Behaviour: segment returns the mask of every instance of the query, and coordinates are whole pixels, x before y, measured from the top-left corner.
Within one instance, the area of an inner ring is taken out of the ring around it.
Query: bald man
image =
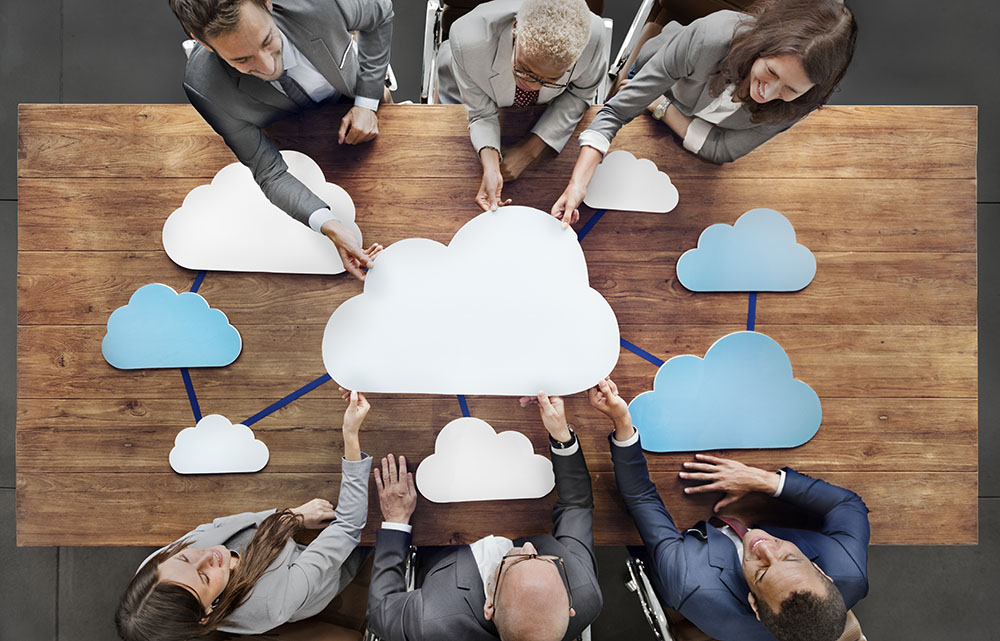
[[[374,566],[369,591],[368,616],[370,629],[384,641],[419,641],[452,640],[555,641],[576,639],[599,614],[602,604],[593,549],[593,497],[588,469],[577,439],[566,419],[562,399],[541,394],[529,401],[537,402],[549,438],[558,499],[553,509],[554,533],[514,539],[490,535],[472,544],[420,551],[417,561],[418,577],[423,577],[418,589],[406,592],[404,566],[412,536],[410,522],[416,503],[416,490],[403,457],[396,463],[391,453],[374,472],[384,521],[377,534]]]

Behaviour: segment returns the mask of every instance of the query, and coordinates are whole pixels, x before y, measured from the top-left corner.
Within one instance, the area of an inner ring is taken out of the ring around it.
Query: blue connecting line
[[[269,406],[260,412],[243,421],[242,424],[248,427],[292,402],[309,392],[331,380],[330,374],[326,374],[314,380]]]
[[[458,400],[462,411],[463,417],[470,417],[471,415],[464,395],[457,395]]]
[[[656,366],[659,367],[663,365],[664,361],[645,351],[624,339],[625,338],[620,339],[621,346],[641,357]]]
[[[197,292],[201,285],[205,277],[207,272],[203,270],[198,273],[189,291],[195,293]]]
[[[202,419],[202,416],[198,402],[189,373],[188,368],[181,368],[181,373],[188,396],[189,400],[196,423]]]
[[[600,209],[595,212],[580,231],[578,233],[578,241],[582,240],[603,216],[606,213],[606,209]]]
[[[757,292],[749,292],[747,322],[747,331],[754,331],[755,323],[755,315]]]

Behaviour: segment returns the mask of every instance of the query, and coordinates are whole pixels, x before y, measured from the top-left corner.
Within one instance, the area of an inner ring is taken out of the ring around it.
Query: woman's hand
[[[334,506],[326,499],[315,498],[310,501],[298,507],[291,509],[291,512],[303,516],[303,526],[308,529],[324,529],[335,517]]]
[[[577,184],[571,181],[554,205],[551,207],[551,215],[564,223],[564,226],[569,226],[575,223],[579,220],[579,212],[578,208],[586,194],[586,187],[581,187]]]
[[[362,393],[355,391],[350,391],[339,388],[344,392],[343,399],[348,402],[344,417],[343,427],[344,447],[344,458],[350,461],[361,461],[361,454],[359,436],[360,429],[370,409],[370,404]]]
[[[500,167],[499,151],[492,148],[483,148],[480,153],[483,170],[483,175],[481,183],[475,202],[485,211],[494,211],[500,206],[510,205],[511,200],[502,201],[501,196],[503,184],[503,179]]]

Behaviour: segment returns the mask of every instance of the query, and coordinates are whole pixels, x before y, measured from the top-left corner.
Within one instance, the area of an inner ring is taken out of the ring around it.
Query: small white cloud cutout
[[[174,445],[169,455],[170,466],[179,474],[207,474],[256,472],[264,468],[269,458],[268,448],[262,441],[255,439],[252,429],[242,424],[234,425],[223,415],[213,414],[204,416],[195,426],[184,429],[176,436]]]
[[[678,191],[666,173],[660,171],[652,161],[647,159],[638,159],[626,150],[615,150],[607,155],[596,169],[584,199],[585,204],[594,209],[664,213],[668,212],[675,208],[679,200]]]
[[[609,303],[589,285],[586,263],[576,235],[551,216],[534,208],[512,206],[481,214],[462,226],[448,246],[426,239],[406,239],[385,248],[366,277],[363,293],[344,302],[334,311],[326,327],[322,347],[324,363],[332,378],[345,388],[366,392],[447,394],[534,395],[541,391],[558,396],[584,391],[612,371],[620,351],[618,323]]]
[[[530,440],[518,431],[497,432],[486,422],[472,417],[462,417],[447,424],[438,434],[435,444],[435,452],[418,465],[415,477],[417,488],[424,497],[435,503],[537,498],[547,495],[554,487],[555,481],[552,463],[547,457],[535,454]]]
[[[316,274],[339,274],[345,269],[332,241],[292,218],[268,200],[254,180],[250,169],[239,163],[233,163],[220,170],[210,184],[197,187],[186,196],[181,207],[173,212],[164,224],[162,238],[165,251],[174,262],[183,267],[194,270]],[[351,197],[339,186],[326,182],[321,169],[311,158],[299,152],[281,151],[290,173],[330,206],[332,213],[361,239],[361,231],[354,222],[355,208]]]

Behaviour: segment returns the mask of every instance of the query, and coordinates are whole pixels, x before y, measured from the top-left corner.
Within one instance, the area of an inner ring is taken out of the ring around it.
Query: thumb
[[[725,497],[716,503],[713,509],[717,514],[720,510],[724,507],[730,504],[736,500],[736,498],[728,494]]]
[[[343,144],[345,140],[347,132],[350,126],[349,114],[342,119],[341,125],[339,129],[338,136],[338,144]]]
[[[352,405],[360,405],[359,401],[358,392],[356,391],[351,391],[350,401]]]
[[[552,405],[548,396],[544,391],[539,391],[536,397],[540,406],[543,409],[549,409]]]

